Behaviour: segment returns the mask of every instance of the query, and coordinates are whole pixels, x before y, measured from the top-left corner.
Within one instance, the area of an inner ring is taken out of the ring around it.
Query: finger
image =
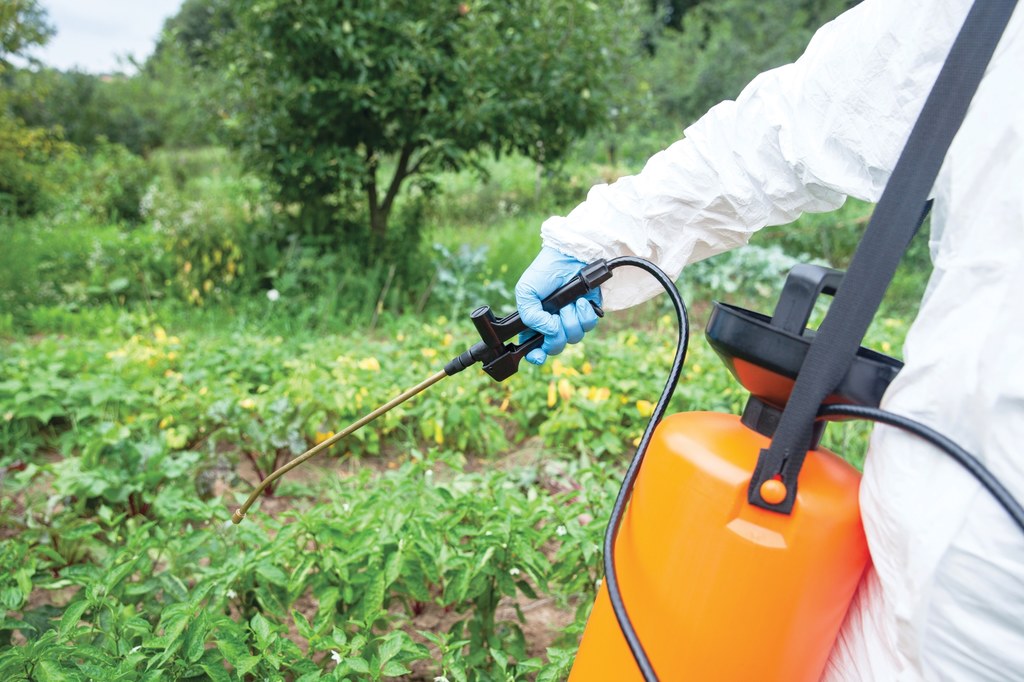
[[[536,365],[541,365],[547,360],[547,354],[542,350],[538,348],[530,351],[526,356],[526,360],[530,363]]]
[[[577,314],[583,331],[588,332],[594,329],[597,325],[599,319],[589,300],[581,299],[576,302]]]
[[[516,287],[515,292],[516,302],[520,317],[525,325],[547,336],[556,334],[561,327],[558,316],[547,313],[543,308],[542,300],[534,288],[521,282]]]
[[[583,338],[585,333],[579,318],[578,309],[578,304],[574,303],[566,306],[560,310],[559,317],[566,337],[567,343],[572,344],[579,343]],[[582,301],[588,308],[589,303]]]
[[[561,324],[558,324],[557,333],[549,335],[545,334],[545,339],[540,349],[544,351],[547,355],[556,355],[560,353],[564,350],[567,341],[565,332],[562,328]],[[559,319],[556,315],[555,320]]]

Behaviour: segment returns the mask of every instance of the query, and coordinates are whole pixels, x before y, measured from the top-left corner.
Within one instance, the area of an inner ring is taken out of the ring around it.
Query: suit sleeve
[[[758,75],[734,101],[722,101],[686,130],[684,138],[651,158],[639,174],[593,187],[585,200],[568,215],[548,218],[542,225],[543,244],[584,261],[634,254],[654,261],[674,277],[688,264],[743,244],[761,227],[789,223],[805,212],[825,212],[840,207],[848,196],[877,201],[968,9],[967,1],[915,2],[900,0],[867,0],[818,30],[803,55],[795,62]],[[608,309],[620,309],[642,302],[660,291],[660,287],[642,273],[625,268],[602,287]]]

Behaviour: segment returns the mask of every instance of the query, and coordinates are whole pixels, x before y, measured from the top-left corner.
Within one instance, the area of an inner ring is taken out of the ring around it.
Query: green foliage
[[[144,159],[134,154],[121,144],[111,143],[101,138],[95,141],[90,152],[77,158],[75,163],[68,163],[59,169],[61,183],[70,191],[62,198],[61,205],[67,210],[84,212],[87,216],[101,223],[137,223],[141,218],[141,202],[153,176],[151,169]]]
[[[48,318],[64,314],[73,316],[84,307],[106,304],[122,306],[145,302],[160,296],[159,286],[168,275],[169,266],[159,235],[147,230],[126,230],[115,225],[98,225],[87,218],[69,216],[58,220],[38,218],[29,221],[9,222],[0,221],[0,237],[8,247],[0,251],[0,309],[11,315],[11,322],[24,329],[53,329],[47,322]]]
[[[363,245],[366,253],[407,250],[409,239],[388,239],[388,220],[404,181],[419,177],[421,187],[429,189],[431,172],[474,164],[482,152],[517,151],[545,163],[561,157],[571,139],[602,120],[603,77],[619,55],[605,46],[621,21],[621,13],[580,1],[454,4],[448,12],[420,3],[355,2],[339,14],[332,3],[250,2],[240,0],[234,5],[239,28],[232,33],[235,114],[230,121],[249,160],[272,180],[283,202],[301,204],[299,222],[314,234],[333,233],[342,243]],[[365,208],[353,214],[340,208],[353,203],[339,195],[358,195]]]
[[[55,32],[54,27],[47,22],[46,11],[37,0],[6,0],[0,7],[0,76],[8,64],[7,58],[12,55],[21,55],[28,48],[46,43]]]
[[[44,129],[28,127],[2,112],[3,99],[0,95],[0,217],[29,216],[51,205],[56,201],[60,188],[53,178],[53,168],[65,163],[73,162],[77,156],[75,149],[61,139],[59,134]]]
[[[103,77],[78,71],[60,72],[52,69],[18,70],[12,77],[12,112],[29,126],[60,131],[65,139],[78,146],[90,149],[111,142],[125,146],[136,154],[141,154],[159,144],[161,140],[160,121],[155,119],[147,109],[152,105],[146,102],[144,94],[138,92],[138,80],[119,75]]]
[[[719,101],[735,98],[746,84],[761,72],[793,61],[801,54],[817,28],[847,8],[845,0],[805,0],[798,2],[768,2],[749,0],[726,0],[696,4],[683,15],[681,31],[665,31],[656,40],[656,56],[650,63],[650,79],[659,108],[679,122],[687,126]]]
[[[184,0],[177,14],[165,21],[162,35],[158,42],[152,61],[160,61],[166,52],[180,50],[191,66],[201,68],[211,66],[216,57],[216,53],[226,36],[235,26],[235,20],[231,12],[229,0]]]

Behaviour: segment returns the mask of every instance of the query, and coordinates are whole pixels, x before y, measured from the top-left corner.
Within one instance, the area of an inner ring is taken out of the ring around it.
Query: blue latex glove
[[[599,319],[588,299],[600,305],[601,301],[600,289],[596,289],[574,303],[566,306],[557,314],[550,314],[543,310],[542,300],[572,279],[586,263],[548,247],[543,247],[539,254],[522,275],[515,288],[516,303],[522,320],[527,326],[544,335],[545,339],[541,347],[527,354],[526,361],[536,365],[542,365],[549,355],[556,355],[564,350],[566,343],[575,344],[582,340],[584,334],[595,327]]]

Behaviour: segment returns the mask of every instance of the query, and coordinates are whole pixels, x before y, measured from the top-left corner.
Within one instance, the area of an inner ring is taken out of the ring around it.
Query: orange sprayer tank
[[[616,541],[616,564],[623,600],[637,633],[661,680],[711,680],[818,681],[869,557],[859,513],[859,472],[824,448],[810,451],[802,468],[795,506],[789,516],[749,505],[746,491],[760,451],[770,440],[743,425],[738,416],[714,413],[687,413],[665,417],[654,434]],[[570,678],[571,682],[642,679],[612,611],[606,587],[602,586],[587,625]]]

